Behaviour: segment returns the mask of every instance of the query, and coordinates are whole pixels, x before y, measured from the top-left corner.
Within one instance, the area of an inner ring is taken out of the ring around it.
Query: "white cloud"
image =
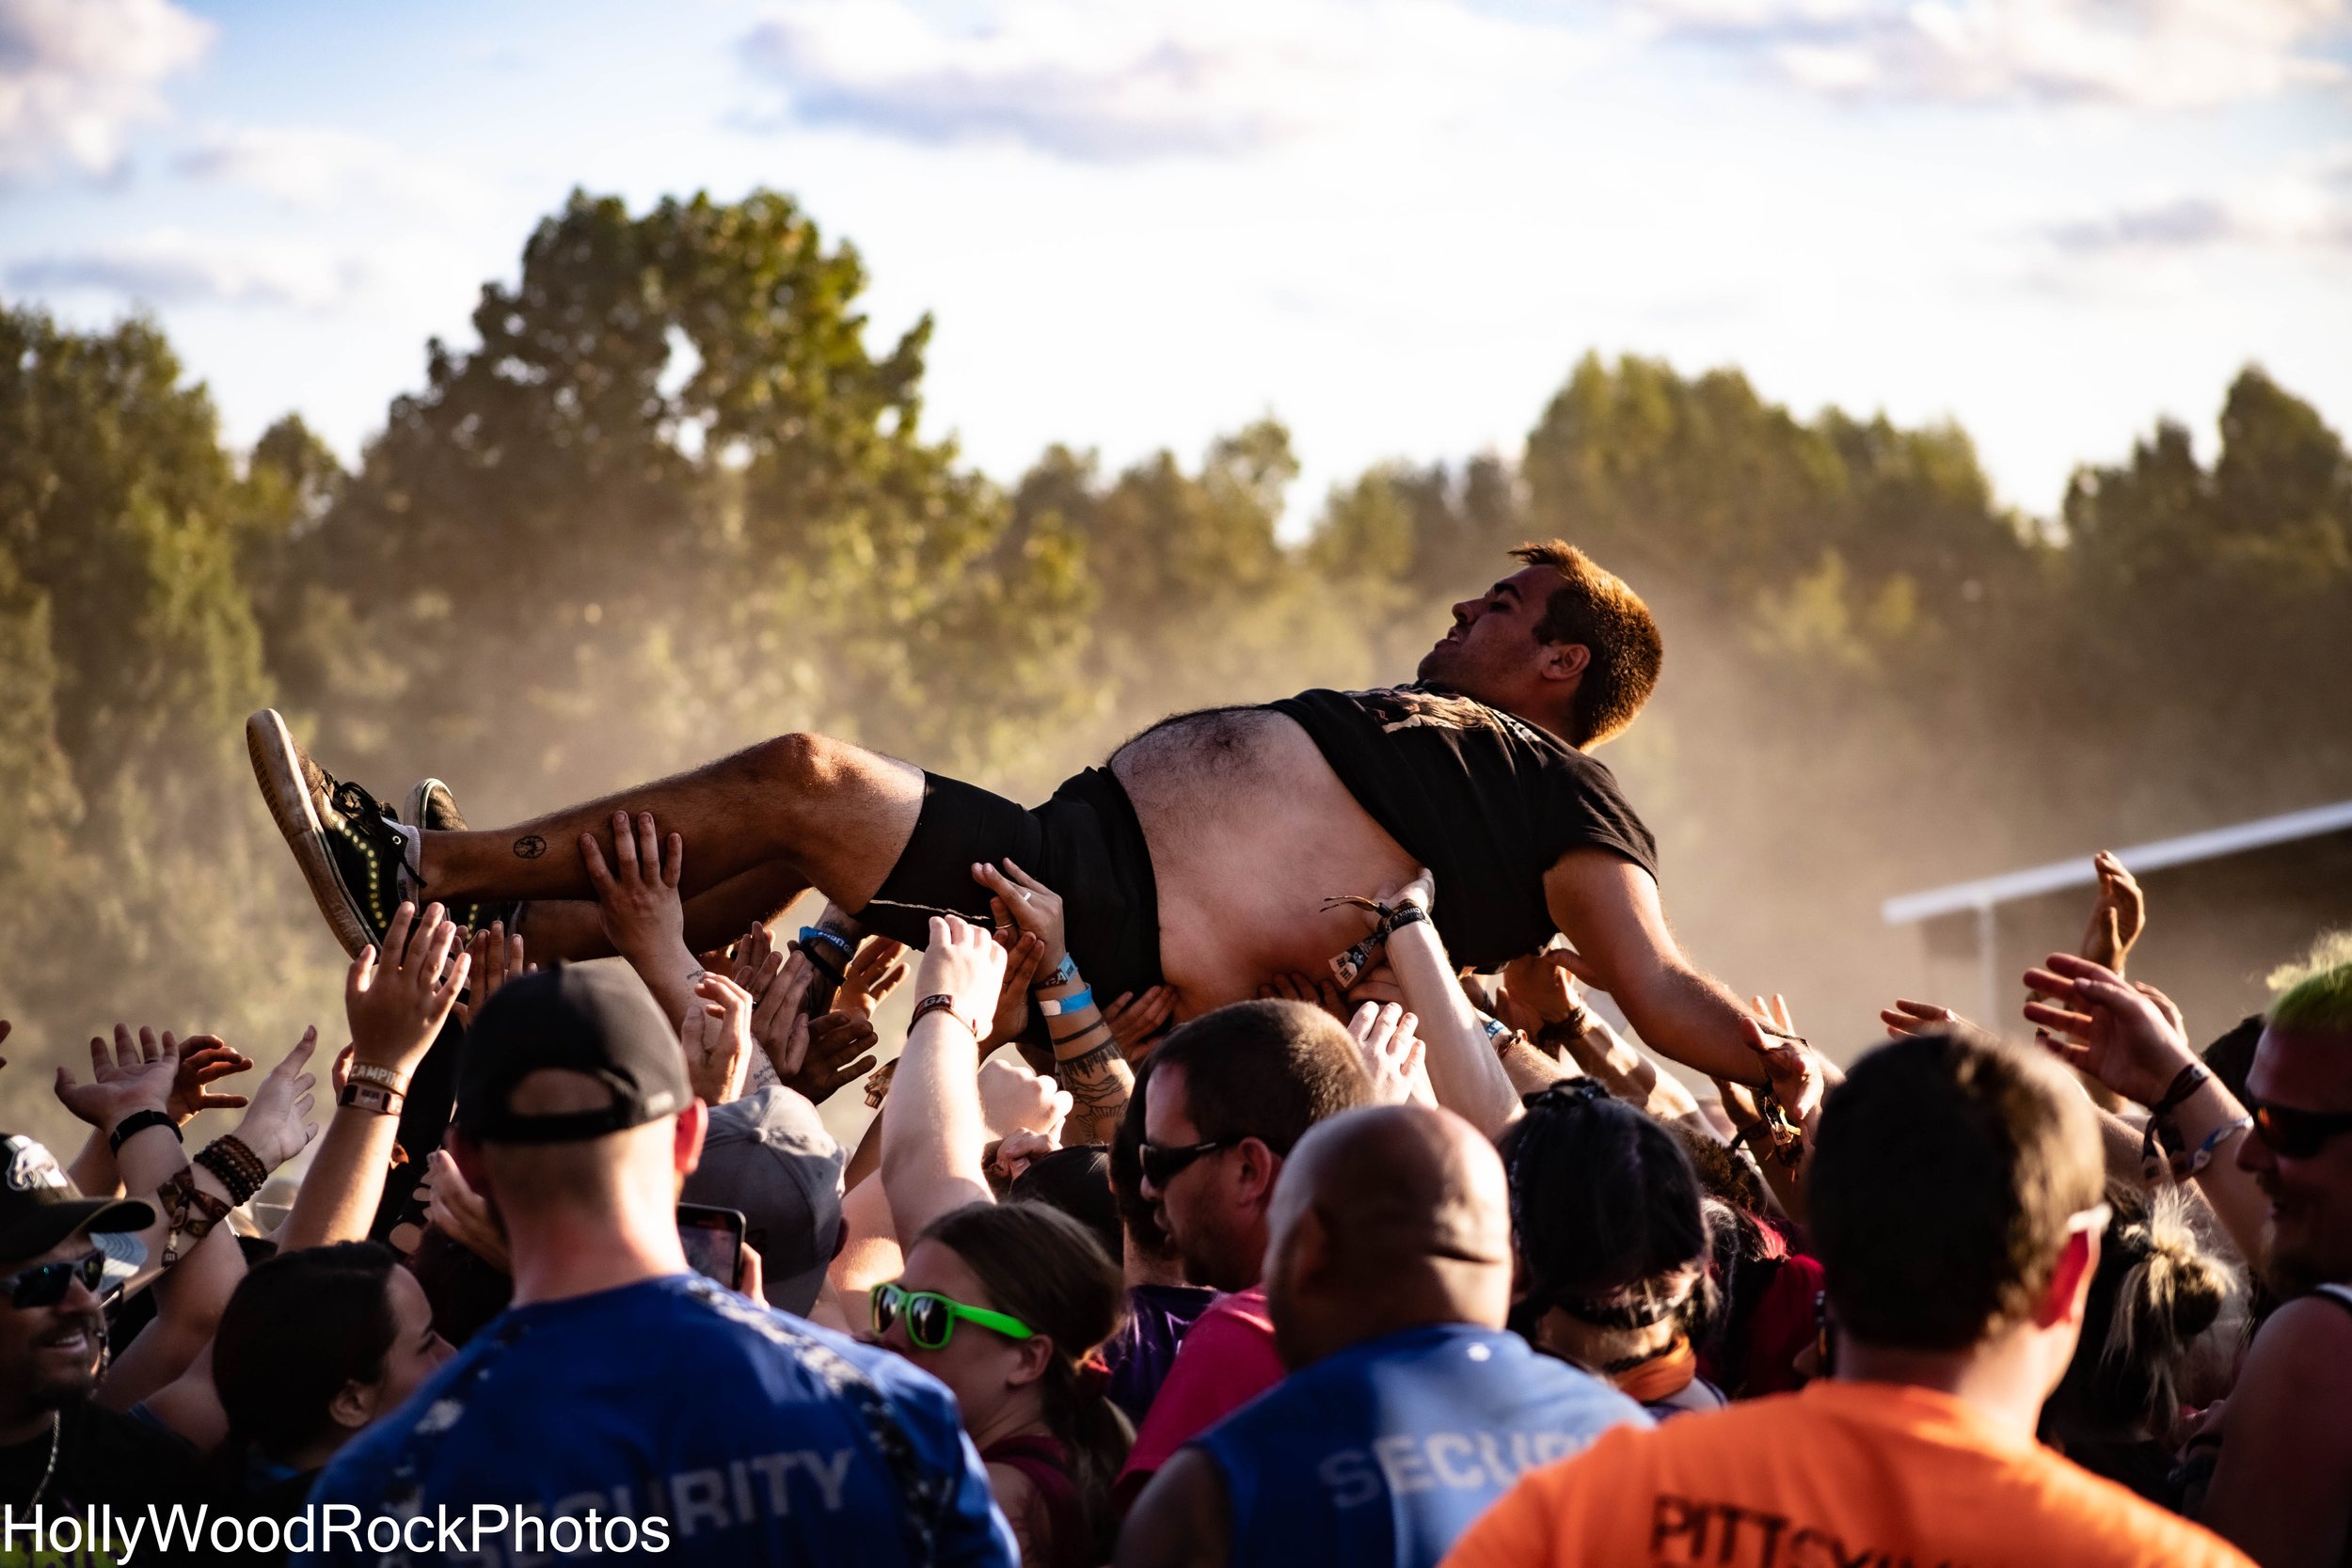
[[[437,209],[480,199],[476,183],[371,135],[332,128],[249,126],[209,130],[173,162],[177,171],[191,178],[234,183],[258,190],[288,205],[309,209],[335,206],[357,198]]]
[[[131,126],[165,115],[162,85],[200,59],[214,36],[213,26],[163,0],[0,0],[0,181],[37,176],[61,165],[90,174],[104,174],[119,166]]]
[[[898,0],[793,0],[742,39],[741,57],[757,77],[784,90],[787,117],[803,123],[841,125],[915,144],[1005,141],[1072,160],[1113,162],[1168,155],[1228,155],[1261,150],[1313,135],[1383,125],[1439,123],[1477,110],[1499,87],[1534,83],[1559,87],[1565,74],[1593,57],[1592,43],[1565,30],[1479,16],[1445,0],[1309,0],[1277,7],[1242,0],[1125,0],[1112,7],[1087,0],[998,0],[981,27],[952,31]]]
[[[2201,193],[2180,194],[2121,206],[2097,218],[2050,225],[2044,236],[2061,251],[2078,255],[2143,257],[2228,245],[2276,251],[2352,250],[2352,147],[2319,151],[2267,178],[2243,182],[2222,195]]]
[[[329,310],[350,302],[368,282],[364,264],[316,246],[273,241],[238,241],[161,228],[137,238],[12,262],[6,271],[8,287],[23,292],[94,292],[151,306],[217,304],[271,306],[314,311]]]
[[[1965,103],[2011,102],[2106,103],[2151,110],[2201,109],[2347,81],[2346,68],[2322,51],[2352,23],[2352,0],[1641,0],[1645,10],[1666,33],[1746,54],[1799,87],[1828,95]]]

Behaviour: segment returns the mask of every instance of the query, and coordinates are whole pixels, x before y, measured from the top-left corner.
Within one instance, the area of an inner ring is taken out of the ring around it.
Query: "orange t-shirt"
[[[1469,1529],[1442,1568],[1629,1568],[1706,1563],[1711,1568],[1971,1568],[2058,1564],[2077,1568],[2252,1568],[2249,1560],[2217,1537],[2075,1465],[1952,1396],[1898,1385],[1820,1380],[1800,1391],[1681,1417],[1649,1431],[1614,1429],[1579,1455],[1530,1474]]]

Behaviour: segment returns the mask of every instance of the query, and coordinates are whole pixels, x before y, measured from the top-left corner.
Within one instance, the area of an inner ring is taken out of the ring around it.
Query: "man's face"
[[[88,1397],[94,1386],[103,1335],[103,1318],[99,1299],[75,1277],[70,1282],[61,1300],[50,1307],[15,1307],[6,1291],[0,1291],[0,1410],[21,1414],[63,1408]],[[87,1235],[75,1235],[36,1258],[0,1263],[0,1275],[13,1276],[48,1263],[79,1262],[99,1250]]]
[[[1261,1258],[1237,1256],[1248,1249],[1239,1237],[1243,1218],[1235,1214],[1226,1181],[1225,1163],[1232,1151],[1226,1149],[1201,1156],[1177,1173],[1164,1189],[1145,1178],[1141,1193],[1154,1204],[1157,1220],[1194,1282],[1224,1290],[1242,1289],[1256,1282]],[[1203,1140],[1190,1117],[1184,1069],[1173,1067],[1154,1071],[1146,1108],[1145,1137],[1149,1144],[1169,1148],[1189,1148]]]
[[[2306,1158],[2280,1154],[2254,1133],[2241,1140],[2238,1161],[2270,1199],[2271,1266],[2290,1287],[2352,1280],[2352,1132],[2331,1135]],[[2256,1101],[2294,1110],[2352,1114],[2352,1038],[2265,1032],[2248,1077],[2249,1095]]]
[[[1559,575],[1549,567],[1530,566],[1496,583],[1485,595],[1454,604],[1452,629],[1422,658],[1417,676],[1485,701],[1496,701],[1527,684],[1545,650],[1534,635],[1547,611],[1550,590],[1558,584]]]

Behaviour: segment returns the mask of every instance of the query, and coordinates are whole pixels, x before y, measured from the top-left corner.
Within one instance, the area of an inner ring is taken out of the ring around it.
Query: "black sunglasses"
[[[1172,1147],[1143,1141],[1137,1145],[1138,1162],[1142,1176],[1154,1187],[1164,1191],[1180,1174],[1201,1157],[1234,1146],[1241,1141],[1238,1137],[1205,1141],[1189,1146]]]
[[[2308,1111],[2249,1100],[2246,1104],[2258,1134],[2275,1153],[2290,1158],[2301,1159],[2314,1157],[2330,1138],[2352,1130],[2352,1112],[2330,1113]]]
[[[86,1290],[95,1294],[103,1276],[106,1261],[105,1254],[94,1251],[82,1259],[40,1265],[0,1277],[0,1290],[6,1290],[10,1306],[19,1309],[55,1307],[64,1300],[74,1278],[78,1277]]]

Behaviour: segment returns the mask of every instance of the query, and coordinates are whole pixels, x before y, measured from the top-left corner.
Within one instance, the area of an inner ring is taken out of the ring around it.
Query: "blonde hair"
[[[2326,1034],[2352,1035],[2352,928],[2321,934],[2304,959],[2274,970],[2266,978],[2274,996],[2265,1015],[2266,1023],[2279,1028]]]
[[[2206,1247],[2189,1222],[2190,1200],[2179,1188],[2164,1188],[2152,1193],[2144,1210],[2135,1214],[2119,1211],[2105,1238],[2122,1272],[2117,1280],[2099,1359],[2100,1381],[2115,1393],[2138,1388],[2137,1416],[2149,1431],[2166,1432],[2180,1403],[2182,1376],[2198,1339],[2211,1329],[2238,1286],[2234,1270]]]

